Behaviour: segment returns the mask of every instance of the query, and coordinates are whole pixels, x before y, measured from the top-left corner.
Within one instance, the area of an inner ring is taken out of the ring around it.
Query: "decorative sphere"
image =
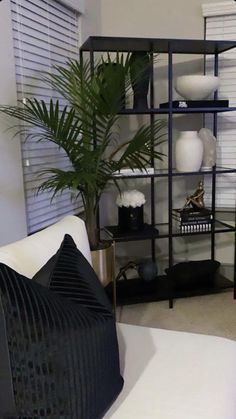
[[[146,281],[150,281],[156,279],[157,275],[158,275],[158,271],[156,263],[151,260],[149,260],[140,263],[138,269],[138,273],[141,279]]]

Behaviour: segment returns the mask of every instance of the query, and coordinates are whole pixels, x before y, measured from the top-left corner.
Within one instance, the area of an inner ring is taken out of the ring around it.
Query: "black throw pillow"
[[[85,304],[76,304],[33,281],[26,278],[4,264],[0,264],[0,369],[1,373],[0,382],[0,417],[9,417],[29,419],[43,418],[52,419],[101,419],[121,390],[123,385],[123,380],[120,375],[116,329],[113,317],[104,315],[103,310],[99,311],[87,308]],[[7,375],[7,366],[9,370]]]
[[[49,259],[49,260],[32,279],[43,285],[48,287],[53,291],[77,303],[81,304],[90,309],[104,314],[105,315],[112,316],[112,308],[104,289],[95,272],[90,264],[77,247],[71,236],[66,234],[57,253]]]
[[[202,260],[182,262],[176,264],[171,267],[166,269],[167,275],[172,279],[174,287],[177,289],[199,287],[204,286],[213,286],[215,281],[217,272],[220,266],[220,262],[213,260],[205,259],[207,260]]]

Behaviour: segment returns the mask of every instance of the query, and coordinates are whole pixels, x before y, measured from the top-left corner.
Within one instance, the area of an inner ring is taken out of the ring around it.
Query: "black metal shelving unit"
[[[212,170],[184,173],[176,172],[172,165],[172,147],[173,115],[178,114],[205,114],[209,113],[213,115],[213,133],[217,138],[217,113],[235,111],[236,107],[218,107],[176,108],[172,107],[173,91],[173,54],[192,54],[201,55],[204,60],[207,55],[214,55],[214,74],[218,76],[218,60],[219,54],[236,47],[236,41],[216,40],[198,40],[176,39],[150,38],[104,37],[95,36],[90,38],[81,46],[80,53],[81,60],[85,53],[89,53],[92,71],[93,69],[95,52],[121,52],[148,51],[152,57],[154,53],[165,53],[168,57],[168,99],[169,107],[157,109],[154,105],[154,87],[153,70],[150,82],[150,108],[141,110],[129,109],[122,110],[121,115],[130,115],[145,114],[150,115],[150,124],[152,124],[156,114],[168,115],[168,170],[156,170],[151,174],[132,174],[132,178],[149,178],[151,194],[151,223],[145,227],[145,231],[135,234],[120,234],[115,226],[110,226],[108,230],[108,237],[117,242],[144,240],[151,240],[151,256],[155,261],[155,241],[164,238],[168,239],[169,255],[169,266],[173,266],[173,238],[194,235],[210,235],[211,241],[211,260],[215,259],[215,234],[228,232],[234,235],[234,241],[236,241],[236,227],[222,221],[217,217],[215,205],[216,187],[216,178],[218,174],[229,173],[236,173],[236,168],[230,168],[215,166]],[[213,221],[211,231],[195,232],[182,234],[175,230],[172,219],[173,197],[172,189],[174,177],[183,176],[194,176],[197,175],[211,176],[212,181],[212,205]],[[146,283],[137,279],[120,281],[116,284],[117,290],[117,302],[123,304],[131,304],[139,302],[169,299],[169,308],[173,307],[173,298],[219,292],[224,289],[234,286],[234,298],[236,298],[236,272],[234,268],[234,281],[233,283],[219,275],[217,279],[213,285],[189,290],[178,290],[170,283],[166,275],[159,276],[157,281]],[[155,178],[166,178],[168,182],[168,223],[157,225],[155,219]],[[111,287],[107,287],[108,294],[112,295]],[[128,179],[130,175],[126,175],[119,178]],[[234,255],[234,266],[236,261],[236,249]],[[217,101],[217,91],[213,97]]]

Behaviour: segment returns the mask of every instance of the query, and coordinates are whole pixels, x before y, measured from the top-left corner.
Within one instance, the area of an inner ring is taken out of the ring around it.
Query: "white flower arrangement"
[[[116,201],[117,206],[122,207],[122,206],[127,207],[131,206],[132,207],[139,207],[143,205],[146,201],[145,197],[143,193],[137,190],[127,190],[118,195]]]

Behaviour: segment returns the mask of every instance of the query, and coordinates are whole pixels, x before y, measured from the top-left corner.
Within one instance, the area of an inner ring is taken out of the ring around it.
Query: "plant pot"
[[[131,207],[133,206],[126,207],[122,206],[118,208],[118,226],[121,231],[137,231],[142,230],[144,225],[143,216],[143,205],[142,205],[138,207]]]
[[[114,280],[115,274],[115,254],[114,243],[106,243],[104,248],[100,248],[96,250],[92,250],[91,252],[92,262],[93,268],[102,284],[104,287],[110,282]]]

